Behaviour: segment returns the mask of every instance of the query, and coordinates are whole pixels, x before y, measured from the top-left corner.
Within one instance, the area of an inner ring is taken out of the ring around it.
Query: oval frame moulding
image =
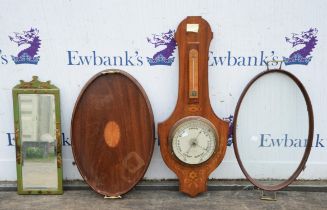
[[[243,173],[250,182],[257,187],[263,190],[270,191],[277,191],[282,189],[286,187],[294,181],[305,167],[305,165],[310,153],[313,140],[314,124],[314,119],[312,105],[308,94],[305,88],[299,79],[291,73],[284,70],[278,69],[272,69],[274,70],[269,70],[262,72],[257,75],[247,84],[242,93],[238,101],[235,111],[234,115],[233,138],[233,145],[236,158],[241,169]],[[294,82],[301,92],[303,97],[306,104],[308,115],[308,131],[307,138],[308,140],[302,157],[300,162],[295,171],[291,174],[289,178],[277,184],[273,185],[266,185],[261,183],[254,178],[250,176],[244,165],[240,156],[238,145],[237,134],[236,130],[238,126],[237,121],[238,123],[238,117],[241,105],[248,91],[255,82],[259,79],[265,76],[268,76],[275,73],[279,73],[284,75],[291,79]]]

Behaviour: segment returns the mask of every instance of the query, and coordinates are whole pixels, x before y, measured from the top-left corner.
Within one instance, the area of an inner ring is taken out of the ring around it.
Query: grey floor
[[[226,209],[230,210],[251,209],[312,209],[312,210],[327,209],[327,192],[284,191],[277,192],[277,201],[265,201],[260,199],[261,195],[261,191],[255,190],[218,190],[220,191],[211,190],[195,198],[191,198],[175,190],[145,190],[135,189],[124,195],[122,199],[105,199],[100,195],[89,189],[81,190],[66,190],[63,195],[19,195],[14,191],[0,191],[0,209],[40,209],[44,210],[57,209],[63,210],[68,209],[120,209],[122,210],[137,209],[143,210],[150,209]]]

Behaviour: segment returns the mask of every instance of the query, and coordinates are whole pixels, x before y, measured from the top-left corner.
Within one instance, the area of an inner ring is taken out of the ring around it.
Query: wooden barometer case
[[[176,106],[172,114],[166,121],[159,123],[158,128],[161,153],[165,162],[170,169],[175,172],[179,179],[180,191],[185,193],[192,197],[207,190],[207,179],[211,172],[216,169],[223,159],[226,150],[228,130],[228,123],[218,118],[213,111],[210,103],[208,89],[208,55],[209,45],[213,35],[210,26],[205,20],[198,16],[191,16],[182,21],[178,27],[175,37],[179,48],[179,83],[178,98]]]

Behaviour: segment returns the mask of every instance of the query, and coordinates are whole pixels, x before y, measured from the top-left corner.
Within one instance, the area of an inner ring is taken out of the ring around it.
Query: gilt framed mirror
[[[60,104],[59,93],[59,89],[48,81],[44,82],[39,81],[37,76],[33,76],[32,81],[28,82],[20,81],[13,89],[14,124],[15,128],[16,159],[17,169],[17,186],[18,194],[63,194],[62,181],[62,160],[61,137]]]

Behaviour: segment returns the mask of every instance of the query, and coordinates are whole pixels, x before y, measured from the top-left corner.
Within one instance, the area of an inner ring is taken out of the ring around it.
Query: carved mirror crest
[[[37,76],[33,76],[32,82],[25,82],[21,80],[20,84],[16,85],[13,89],[14,122],[15,130],[16,156],[17,170],[17,182],[18,194],[63,194],[62,183],[62,158],[61,143],[60,110],[59,89],[48,81],[44,82],[39,81]]]

